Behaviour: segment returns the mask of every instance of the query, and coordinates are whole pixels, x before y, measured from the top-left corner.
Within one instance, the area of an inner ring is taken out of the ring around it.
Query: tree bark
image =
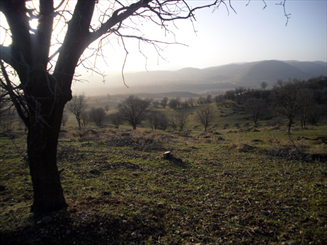
[[[63,105],[56,104],[52,114],[49,117],[43,116],[43,120],[40,120],[34,116],[34,124],[32,121],[28,133],[27,146],[29,166],[33,184],[34,196],[34,202],[31,211],[35,213],[43,213],[58,210],[67,207],[67,205],[63,194],[63,190],[61,186],[60,175],[57,166],[57,146],[60,129],[63,107]],[[50,107],[51,100],[47,103]]]

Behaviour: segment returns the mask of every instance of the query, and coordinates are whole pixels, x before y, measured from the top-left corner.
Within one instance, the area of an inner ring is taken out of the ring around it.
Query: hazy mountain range
[[[158,92],[180,91],[202,93],[201,92],[233,89],[236,87],[252,87],[250,88],[260,87],[261,82],[266,81],[269,87],[276,83],[278,79],[288,80],[289,78],[306,79],[323,75],[327,77],[327,63],[319,61],[312,62],[288,61],[269,60],[263,61],[244,63],[238,63],[200,69],[194,68],[186,68],[175,71],[157,71],[129,73],[125,74],[126,84],[131,88],[127,90],[123,88],[122,91],[113,87],[104,92],[102,88],[101,93],[125,93],[129,92],[133,93],[146,92]],[[110,78],[110,84],[122,84],[122,80],[121,76]]]

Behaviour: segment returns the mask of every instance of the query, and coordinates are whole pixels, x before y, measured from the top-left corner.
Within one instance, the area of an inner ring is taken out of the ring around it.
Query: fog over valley
[[[124,72],[126,86],[124,83],[121,73],[116,72],[110,73],[104,77],[94,73],[85,73],[77,79],[81,81],[75,81],[73,85],[73,93],[84,93],[90,96],[127,93],[127,94],[138,93],[161,93],[175,91],[191,92],[196,93],[217,92],[221,92],[239,87],[259,88],[262,81],[268,82],[268,87],[274,86],[278,79],[286,80],[296,78],[300,80],[305,80],[312,77],[323,76],[327,76],[327,63],[322,61],[310,62],[267,60],[257,62],[239,63],[210,67],[204,69],[192,68],[191,67],[173,71],[165,71],[161,70],[153,71],[131,72]]]

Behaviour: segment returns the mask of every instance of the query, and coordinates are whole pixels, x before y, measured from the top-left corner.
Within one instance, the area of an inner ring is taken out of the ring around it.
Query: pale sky
[[[141,50],[148,57],[147,70],[174,70],[186,67],[204,68],[232,63],[245,62],[276,59],[276,60],[327,61],[326,17],[327,7],[327,0],[286,0],[286,11],[291,14],[287,26],[283,8],[277,4],[282,1],[265,0],[268,6],[263,10],[264,3],[260,0],[252,0],[247,7],[248,0],[235,0],[231,2],[237,14],[231,11],[227,12],[223,5],[212,14],[212,9],[200,10],[196,15],[195,28],[197,32],[195,35],[190,21],[184,20],[176,22],[178,29],[172,27],[178,42],[188,45],[168,45],[162,55],[166,60],[159,59],[151,45],[142,45]],[[114,42],[106,47],[107,57],[113,57],[107,60],[108,67],[102,66],[98,59],[99,69],[109,75],[111,70],[120,71],[125,57],[123,47]],[[138,52],[138,42],[126,42],[129,53],[128,59],[124,71],[145,71],[145,58]],[[145,27],[144,32],[145,36],[163,40],[163,31],[157,28]],[[202,4],[210,1],[188,1],[191,5]]]
[[[213,9],[200,10],[196,14],[197,21],[194,23],[195,33],[191,22],[187,20],[176,21],[177,28],[171,24],[169,28],[176,34],[176,41],[186,45],[162,45],[166,50],[160,53],[165,60],[159,58],[152,45],[141,44],[141,51],[148,58],[147,63],[145,57],[140,54],[137,41],[125,41],[129,53],[124,72],[137,71],[146,71],[146,63],[148,71],[159,70],[176,70],[186,67],[203,68],[233,63],[276,59],[281,60],[318,61],[327,62],[327,50],[326,26],[327,0],[286,0],[286,12],[291,14],[287,27],[283,7],[276,5],[282,0],[266,0],[267,6],[263,11],[264,4],[262,0],[252,0],[247,7],[248,0],[231,0],[232,4],[237,14],[230,9],[228,13],[223,5],[212,14]],[[114,73],[121,71],[125,57],[124,47],[113,38],[110,43],[105,46],[103,50],[106,57],[106,64],[98,57],[96,64],[99,71],[109,76]],[[138,23],[137,27],[141,29],[145,37],[152,38],[169,42],[174,41],[174,35],[165,36],[163,30],[148,23]],[[213,1],[204,1],[188,0],[189,6],[203,5]],[[108,7],[108,1],[100,0],[98,6]],[[81,74],[86,70],[81,66],[76,69],[76,74]],[[0,40],[4,39],[4,33],[0,31]],[[4,25],[4,19],[0,18],[1,24]],[[70,1],[72,7],[75,1]],[[90,63],[95,60],[91,58]]]

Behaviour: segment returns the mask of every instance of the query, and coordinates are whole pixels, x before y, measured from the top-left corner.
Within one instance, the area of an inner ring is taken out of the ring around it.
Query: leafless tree
[[[185,125],[188,121],[188,116],[190,115],[186,112],[177,112],[174,116],[176,124],[179,128],[180,132],[181,131],[184,129]]]
[[[170,109],[176,109],[179,103],[179,101],[176,97],[176,99],[172,98],[174,99],[170,99],[168,105]]]
[[[246,101],[245,106],[249,112],[252,119],[254,123],[254,127],[257,127],[257,123],[258,121],[265,111],[267,106],[264,100],[262,99],[252,98],[250,98]]]
[[[303,92],[303,88],[301,88],[301,85],[298,80],[294,79],[286,83],[279,81],[279,87],[275,87],[272,91],[271,96],[271,100],[276,111],[278,113],[284,116],[288,119],[287,126],[287,133],[290,134],[291,127],[294,121],[296,114],[299,113],[302,108],[308,105],[307,94]]]
[[[90,118],[89,117],[89,113],[86,111],[82,111],[80,115],[81,122],[81,126],[84,128],[86,127],[89,122]]]
[[[324,112],[327,111],[327,106],[325,105],[316,105],[309,107],[307,118],[308,123],[314,126],[319,122],[321,115],[323,115]]]
[[[170,28],[178,20],[184,19],[195,20],[195,10],[223,5],[230,9],[231,4],[222,0],[192,2],[193,8],[187,0],[142,0],[120,1],[76,0],[68,4],[68,0],[57,1],[51,0],[0,0],[0,12],[5,16],[8,26],[5,30],[7,36],[11,41],[9,45],[2,43],[0,47],[0,66],[2,75],[0,82],[10,97],[18,114],[24,122],[28,130],[27,151],[31,176],[33,184],[34,197],[32,211],[38,213],[54,211],[67,206],[63,193],[57,163],[57,152],[58,140],[63,112],[66,103],[72,99],[71,87],[76,67],[80,66],[98,72],[94,67],[88,66],[86,62],[92,55],[97,58],[104,56],[101,48],[103,44],[113,42],[115,35],[126,51],[125,62],[128,54],[128,49],[125,39],[135,39],[142,43],[153,45],[160,57],[160,52],[167,42],[147,38],[140,28],[140,22],[150,24],[169,34],[173,33]],[[98,49],[93,49],[90,55],[85,51],[92,43]],[[7,74],[11,72],[19,77],[15,81]],[[36,20],[38,24],[36,28],[32,28],[32,20]]]
[[[81,94],[79,95],[73,96],[72,100],[67,104],[68,109],[74,114],[78,123],[79,131],[81,128],[81,113],[88,107],[87,102],[87,100],[85,94]]]
[[[195,99],[191,97],[187,100],[188,102],[191,107],[194,107],[195,101]]]
[[[263,91],[264,90],[265,90],[268,85],[267,82],[263,81],[262,81],[260,85]]]
[[[102,126],[105,119],[106,114],[104,109],[101,107],[97,107],[99,108],[91,108],[89,114],[90,121],[94,122],[98,127],[100,127]]]
[[[152,111],[148,113],[147,120],[150,125],[152,129],[152,130],[156,130],[159,128],[164,130],[167,128],[168,124],[168,119],[165,113],[164,113],[160,111]]]
[[[119,128],[119,126],[123,123],[123,119],[121,113],[117,112],[115,113],[113,113],[109,115],[109,119],[112,123],[113,125],[114,123],[115,128]]]
[[[202,105],[206,104],[207,101],[205,97],[200,97],[197,99],[197,103],[200,105]]]
[[[306,124],[309,112],[312,107],[314,103],[314,99],[313,98],[314,94],[313,91],[305,88],[301,88],[299,91],[299,98],[301,98],[301,107],[299,110],[300,114],[300,118],[301,128],[304,129],[306,128]]]
[[[118,105],[118,109],[123,119],[129,123],[133,128],[134,129],[136,129],[137,125],[139,125],[142,121],[146,119],[146,110],[149,106],[151,104],[151,100],[147,99],[144,100],[137,97],[131,95],[128,98]]]
[[[170,116],[168,119],[168,124],[173,130],[177,130],[178,127],[176,117],[174,116]]]
[[[207,95],[206,100],[206,104],[208,104],[212,103],[213,99],[212,100],[212,95]]]
[[[222,94],[215,96],[214,99],[215,104],[217,108],[218,109],[225,104],[225,100],[226,100],[223,94]]]
[[[206,132],[209,125],[213,120],[214,118],[214,111],[212,107],[211,106],[207,106],[197,111],[196,114],[198,120],[204,127],[205,132]]]
[[[163,108],[165,109],[168,103],[168,98],[166,97],[164,97],[161,101],[160,103]]]

